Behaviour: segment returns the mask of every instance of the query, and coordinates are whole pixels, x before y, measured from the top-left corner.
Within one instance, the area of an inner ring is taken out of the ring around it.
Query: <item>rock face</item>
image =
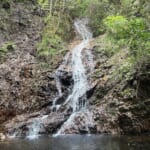
[[[7,41],[13,41],[16,46],[14,51],[8,53],[4,61],[0,65],[0,132],[12,135],[16,132],[16,136],[29,136],[29,127],[38,120],[40,120],[40,127],[38,132],[42,134],[54,134],[66,120],[70,117],[73,109],[66,105],[58,106],[64,103],[69,94],[73,84],[72,73],[72,68],[68,69],[64,68],[58,70],[57,75],[60,81],[62,94],[59,95],[56,79],[56,70],[44,70],[41,66],[36,57],[36,45],[39,39],[41,38],[39,32],[42,31],[43,26],[43,21],[40,21],[44,13],[40,11],[37,5],[34,1],[28,1],[21,3],[12,1],[11,3],[4,3],[0,4],[0,14],[2,12],[7,14],[4,19],[5,21],[5,26],[0,26],[0,47]],[[92,115],[92,119],[93,123],[88,125],[88,130],[85,126],[88,115],[81,114],[79,113],[75,118],[73,124],[63,132],[70,134],[73,133],[79,133],[83,134],[90,133],[137,134],[150,132],[150,75],[144,72],[145,69],[150,71],[150,64],[143,64],[140,69],[136,67],[130,78],[115,78],[112,74],[119,66],[125,57],[126,53],[116,55],[110,58],[107,56],[103,50],[97,51],[102,46],[93,44],[91,50],[94,56],[95,63],[95,67],[91,76],[87,76],[91,86],[85,94],[88,99],[89,105],[89,110]],[[57,68],[62,60],[59,60],[53,68]],[[84,65],[89,67],[89,63],[85,61]],[[3,134],[0,134],[0,139],[4,138]],[[12,14],[6,13],[10,9]],[[21,16],[17,13],[21,10]]]
[[[56,88],[54,77],[50,77],[52,71],[48,71],[42,68],[36,57],[36,46],[41,37],[40,33],[43,29],[44,25],[42,16],[43,17],[44,13],[40,9],[35,1],[29,1],[29,0],[22,2],[17,1],[13,0],[14,1],[5,2],[3,1],[0,5],[0,13],[3,17],[0,21],[4,24],[0,24],[0,47],[11,41],[12,45],[16,46],[9,46],[9,51],[5,57],[0,57],[0,122],[1,124],[6,121],[14,117],[19,114],[27,113],[37,111],[43,107],[48,104],[52,104],[52,99],[54,98],[57,91]]]
[[[128,78],[128,77],[123,78],[119,78],[119,74],[115,76],[118,78],[114,78],[112,74],[121,64],[118,58],[118,54],[123,58],[125,53],[119,53],[109,58],[101,51],[97,52],[97,47],[95,47],[96,56],[97,64],[95,68],[95,72],[93,75],[93,80],[99,80],[98,84],[90,100],[91,107],[93,107],[95,111],[94,116],[96,123],[97,128],[97,132],[111,133],[132,134],[149,133],[150,121],[149,116],[148,118],[150,105],[146,105],[149,101],[150,95],[147,93],[150,93],[149,85],[150,78],[149,74],[145,74],[144,70],[149,71],[150,64],[143,64],[140,69],[139,67],[133,71],[135,72]],[[116,62],[117,59],[119,63]],[[98,59],[103,58],[100,60]]]

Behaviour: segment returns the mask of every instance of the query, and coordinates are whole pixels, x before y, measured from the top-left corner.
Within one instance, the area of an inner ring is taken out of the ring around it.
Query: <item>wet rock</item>
[[[48,83],[48,84],[41,86],[40,89],[38,93],[41,97],[43,95],[46,96],[50,96],[53,91],[54,95],[57,91],[57,89],[55,85],[51,83]]]
[[[2,4],[2,8],[6,9],[10,9],[10,3],[9,2],[5,2],[3,3]]]
[[[90,126],[89,129],[90,133],[93,134],[97,134],[97,130],[96,125],[94,126]]]
[[[46,76],[49,81],[54,81],[55,79],[54,74],[49,74]],[[44,77],[44,74],[43,75]]]
[[[80,134],[87,134],[88,132],[88,130],[84,127],[82,128],[80,128],[79,131]]]
[[[132,118],[125,114],[121,114],[118,119],[119,123],[119,127],[121,128],[124,133],[132,133],[133,131],[132,132],[133,126]]]
[[[121,113],[128,112],[129,110],[130,109],[126,106],[121,106],[120,105],[119,110]]]
[[[144,101],[145,105],[146,105],[150,106],[150,99],[146,100],[145,99],[145,103]]]
[[[73,84],[72,73],[71,72],[67,72],[65,71],[59,70],[57,74],[58,78],[59,78],[61,83],[63,84],[61,85],[68,86],[69,86]]]
[[[66,98],[65,94],[64,96],[63,94],[62,96],[57,98],[55,104],[58,105],[63,104],[65,102]]]
[[[92,84],[88,90],[87,90],[86,94],[88,99],[93,95],[94,91],[95,90],[97,85],[98,85],[98,81],[96,81],[93,83]]]
[[[44,124],[44,125],[46,132],[51,134],[56,133],[56,132],[60,127],[66,120],[68,118],[66,118],[61,114],[62,115],[58,114],[54,114],[56,115],[52,117],[49,118],[51,119],[47,119],[49,120],[45,123],[47,124]]]
[[[117,107],[118,103],[114,101],[114,102],[109,103],[109,106],[110,108]]]
[[[13,110],[9,109],[4,109],[0,111],[0,123],[2,123],[8,120],[14,118],[12,117],[16,116],[17,113],[16,110],[11,109]]]
[[[143,78],[145,77],[141,78],[143,77],[139,77],[140,79],[139,78],[138,83],[139,89],[138,87],[137,95],[139,98],[143,98],[146,99],[150,98],[150,85],[149,87],[150,83],[150,76],[149,78],[147,77]]]

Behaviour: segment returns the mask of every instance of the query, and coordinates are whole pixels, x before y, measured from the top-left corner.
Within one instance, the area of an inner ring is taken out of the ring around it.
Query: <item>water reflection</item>
[[[41,137],[38,139],[33,140],[23,139],[17,139],[1,143],[0,144],[0,150],[148,150],[150,147],[150,138],[148,137],[143,138],[139,137],[131,137],[123,136],[119,137],[113,136],[103,136],[105,135],[97,136],[83,136],[76,135],[72,136],[55,137]]]

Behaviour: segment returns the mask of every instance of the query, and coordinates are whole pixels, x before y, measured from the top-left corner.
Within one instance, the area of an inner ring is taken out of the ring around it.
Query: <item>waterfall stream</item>
[[[90,39],[92,38],[92,33],[91,33],[86,25],[87,25],[88,21],[87,19],[84,19],[80,20],[76,20],[74,24],[75,28],[78,33],[82,38],[82,40],[80,44],[76,46],[72,49],[72,55],[71,62],[73,78],[74,83],[72,92],[71,93],[66,100],[64,104],[65,105],[69,104],[73,110],[73,112],[70,116],[69,118],[62,126],[55,135],[55,136],[63,134],[65,134],[65,130],[71,126],[73,126],[75,118],[83,114],[84,112],[84,116],[83,116],[85,120],[84,122],[86,127],[89,126],[89,122],[92,120],[88,120],[91,118],[90,113],[88,110],[88,102],[86,97],[86,93],[89,88],[89,85],[87,77],[87,72],[83,61],[82,52],[83,50],[88,48]],[[93,58],[91,53],[87,50],[86,53],[87,54],[90,68],[89,68],[91,71],[93,64]]]
[[[72,57],[71,62],[72,60],[73,79],[74,82],[73,89],[72,93],[70,94],[65,103],[65,104],[69,102],[72,108],[73,108],[73,112],[79,111],[87,107],[86,94],[85,96],[87,89],[88,91],[89,84],[88,86],[88,81],[87,79],[85,66],[83,64],[82,55],[82,51],[83,49],[88,47],[89,41],[92,37],[91,31],[90,33],[88,29],[86,26],[87,20],[76,20],[74,24],[77,31],[81,36],[83,40],[82,41],[81,43],[74,48],[73,47],[72,53]]]

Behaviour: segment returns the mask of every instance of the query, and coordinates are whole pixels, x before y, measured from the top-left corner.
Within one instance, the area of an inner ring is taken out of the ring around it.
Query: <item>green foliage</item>
[[[49,15],[45,17],[45,22],[46,26],[45,27],[45,32],[44,30],[45,34],[49,35],[47,34],[58,34],[56,35],[65,40],[68,39],[64,36],[66,35],[65,31],[70,30],[70,26],[68,25],[69,23],[66,16],[62,18],[58,18],[60,17],[58,15],[54,16]]]
[[[10,0],[1,0],[1,3],[6,3],[12,1]]]
[[[111,57],[112,56],[120,50],[120,46],[111,38],[111,40],[109,36],[108,38],[106,35],[102,37],[100,38],[101,39],[97,38],[96,44],[99,43],[100,47],[98,47],[98,49],[95,50],[99,53],[102,53],[103,52],[107,57]]]
[[[144,33],[146,29],[146,24],[143,18],[134,18],[136,19],[131,19],[129,23],[130,31],[129,31],[131,36],[135,36],[136,39],[136,37],[144,39],[147,38],[147,35]]]
[[[127,57],[127,58],[123,60],[124,61],[120,63],[122,64],[118,64],[120,65],[114,70],[112,74],[112,78],[115,80],[120,80],[120,81],[124,79],[127,80],[131,80],[133,76],[134,72],[134,67],[135,63],[134,65],[134,60],[132,56],[131,56]]]
[[[109,57],[110,57],[120,49],[127,47],[130,51],[131,56],[133,57],[134,63],[150,55],[149,44],[150,46],[149,38],[149,34],[147,28],[149,24],[148,17],[149,19],[149,2],[145,0],[112,0],[114,1],[108,0],[75,0],[76,1],[71,0],[63,1],[59,0],[57,1],[52,1],[52,12],[47,14],[45,18],[45,22],[46,26],[43,32],[42,40],[38,45],[38,53],[39,57],[44,56],[51,58],[57,54],[60,50],[64,49],[64,42],[72,39],[74,35],[72,31],[73,31],[72,27],[72,23],[75,18],[87,17],[90,18],[90,25],[95,37],[106,32],[107,30],[107,41],[105,38],[106,45],[103,49]],[[37,0],[39,4],[40,4],[42,8],[50,11],[51,5],[51,1],[47,0]],[[63,2],[65,2],[65,7],[63,7]],[[125,71],[127,69],[124,67]]]
[[[136,94],[133,93],[135,93],[134,89],[130,88],[126,88],[128,89],[124,89],[120,94],[124,97],[134,97],[132,96]]]
[[[133,65],[130,61],[126,61],[126,62],[122,64],[118,70],[119,76],[122,78],[128,78],[129,80],[129,78],[131,74],[130,74],[133,67]]]
[[[48,34],[44,35],[43,36],[41,41],[38,45],[38,50],[37,48],[38,56],[42,57],[43,56],[49,57],[51,58],[57,51],[57,50],[61,48],[61,39],[56,35],[46,35]]]
[[[6,54],[8,51],[14,50],[16,46],[15,45],[13,42],[8,42],[4,44],[0,49],[0,55]]]
[[[102,21],[108,14],[109,7],[110,7],[108,2],[103,0],[101,2],[97,0],[93,0],[95,1],[90,1],[90,3],[87,8],[86,10],[86,14],[90,20],[90,26],[93,32],[94,36],[97,36],[104,33],[105,31],[105,27],[103,25]]]
[[[13,51],[16,47],[16,45],[12,42],[8,42],[6,43],[1,47],[0,48],[0,60],[4,58],[9,51]]]
[[[41,41],[38,43],[37,48],[37,53],[39,57],[45,57],[47,61],[48,60],[50,59],[51,60],[53,56],[57,54],[59,50],[63,49],[63,41],[61,37],[57,34],[55,32],[55,26],[51,24],[50,23],[48,19],[47,24],[47,26],[45,28],[43,32]]]
[[[48,61],[51,60],[52,62],[53,57],[55,57],[58,53],[64,49],[65,42],[70,40],[71,38],[72,28],[71,24],[70,17],[65,11],[66,10],[61,9],[61,3],[58,4],[55,3],[55,6],[53,3],[53,10],[52,14],[48,12],[44,19],[45,23],[45,27],[42,34],[42,38],[38,45],[37,46],[37,53],[40,58],[43,57]],[[47,0],[43,1],[45,0],[41,1],[39,1],[40,5],[42,5],[43,8],[48,5],[48,1]],[[60,6],[58,5],[60,4]]]
[[[67,3],[68,11],[70,15],[72,18],[81,17],[85,17],[86,15],[86,10],[89,5],[91,1],[92,0],[79,0],[71,1],[73,0],[68,0]]]
[[[39,5],[43,7],[41,8],[43,8],[48,5],[48,2],[50,1],[46,0],[37,0]]]
[[[122,16],[109,16],[104,19],[104,23],[107,29],[108,33],[108,37],[112,37],[109,39],[114,39],[115,42],[116,40],[119,46],[120,42],[122,46],[122,44],[127,45],[129,45],[130,51],[133,56],[138,60],[146,56],[146,55],[148,56],[150,55],[149,44],[149,40],[150,34],[146,29],[146,23],[144,19],[142,18],[133,18],[129,20]]]
[[[147,30],[145,21],[143,20],[145,19],[140,18],[136,19],[134,19],[130,20],[130,30],[129,34],[130,34],[129,44],[131,52],[131,54],[138,60],[146,58],[144,57],[149,57],[150,55],[150,49],[149,44],[150,32]]]
[[[121,16],[109,16],[104,19],[104,24],[105,24],[109,34],[115,38],[116,39],[120,39],[128,37],[129,26],[129,22],[125,17]]]

